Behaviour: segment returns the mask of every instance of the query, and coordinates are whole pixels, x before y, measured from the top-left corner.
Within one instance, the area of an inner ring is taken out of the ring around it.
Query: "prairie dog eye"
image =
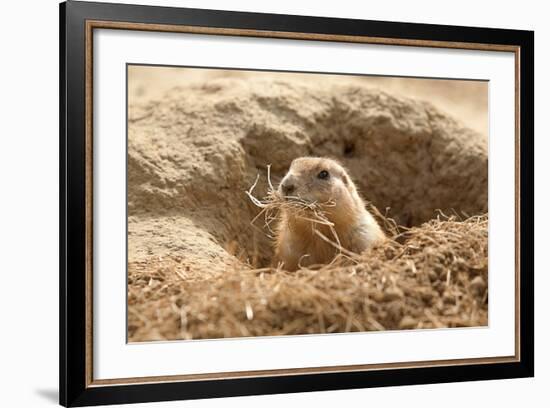
[[[318,173],[317,177],[324,180],[329,178],[329,174],[328,171],[324,170],[322,170],[322,171]]]

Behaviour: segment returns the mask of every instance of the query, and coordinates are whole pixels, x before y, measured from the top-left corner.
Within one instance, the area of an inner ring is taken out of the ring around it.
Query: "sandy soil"
[[[473,81],[449,80],[368,76],[330,75],[330,82],[334,83],[363,85],[381,90],[395,96],[414,98],[430,102],[443,112],[449,114],[469,127],[486,137],[488,133],[488,83],[484,81]],[[129,66],[129,72],[128,91],[130,103],[139,103],[162,98],[165,92],[176,86],[184,86],[224,78],[246,79],[250,77],[276,80],[281,78],[282,74],[284,78],[313,83],[318,82],[318,76],[309,74],[256,72],[252,73],[240,70],[194,69],[188,69],[165,67]]]
[[[436,220],[438,210],[464,218],[487,213],[487,85],[477,82],[337,76],[315,78],[308,75],[206,71],[131,67],[129,71],[128,182],[128,319],[129,341],[238,336],[483,325],[487,323],[487,227],[485,219],[475,218],[467,222]],[[266,193],[265,168],[271,163],[274,182],[280,180],[293,158],[306,155],[323,155],[338,158],[348,167],[365,199],[406,227],[417,232],[401,235],[397,241],[355,260],[354,266],[339,264],[319,270],[303,270],[293,274],[266,268],[271,258],[271,244],[262,225],[249,224],[259,210],[244,195],[260,173],[259,195]]]

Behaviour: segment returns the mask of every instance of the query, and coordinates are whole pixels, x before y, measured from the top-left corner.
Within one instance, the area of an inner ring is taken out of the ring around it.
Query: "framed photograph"
[[[68,1],[60,5],[60,404],[78,406],[523,377],[534,376],[533,263],[534,182],[533,155],[534,32],[525,31]]]

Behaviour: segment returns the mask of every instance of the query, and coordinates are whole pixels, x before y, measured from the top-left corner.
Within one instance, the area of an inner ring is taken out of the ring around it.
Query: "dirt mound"
[[[128,112],[128,328],[130,341],[412,328],[487,325],[487,219],[476,218],[467,222],[433,220],[439,209],[446,213],[477,215],[487,213],[487,140],[425,102],[401,98],[357,84],[221,78],[175,88],[159,101],[130,104]],[[265,232],[249,223],[259,212],[245,194],[260,173],[261,178],[255,192],[260,198],[266,190],[266,166],[270,164],[272,179],[277,184],[294,158],[307,155],[326,156],[338,159],[348,168],[364,198],[404,226],[416,226],[397,243],[391,242],[356,259],[353,265],[337,264],[317,270],[305,269],[292,274],[267,268],[273,251]]]
[[[389,207],[389,215],[402,225],[417,225],[434,217],[436,209],[473,215],[487,212],[487,148],[485,139],[424,102],[394,97],[383,92],[363,86],[325,83],[319,84],[287,80],[215,79],[198,84],[174,88],[160,101],[129,105],[128,155],[129,261],[142,260],[150,256],[192,256],[216,269],[234,260],[235,254],[251,263],[265,265],[270,255],[269,240],[248,223],[259,210],[249,203],[244,193],[259,174],[265,175],[266,165],[271,164],[274,182],[280,180],[293,158],[308,155],[319,155],[337,158],[350,170],[363,196],[383,211]],[[256,190],[261,197],[265,184]]]

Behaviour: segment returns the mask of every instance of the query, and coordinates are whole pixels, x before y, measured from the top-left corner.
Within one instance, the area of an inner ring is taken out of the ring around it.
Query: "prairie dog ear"
[[[342,175],[342,179],[345,185],[348,186],[350,185],[350,181],[351,181],[346,173],[343,173]]]

